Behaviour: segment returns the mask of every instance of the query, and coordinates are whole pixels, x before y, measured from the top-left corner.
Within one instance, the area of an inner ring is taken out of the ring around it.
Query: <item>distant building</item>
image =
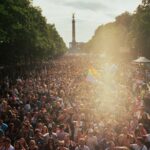
[[[70,52],[79,52],[82,48],[84,44],[84,42],[77,42],[76,39],[76,29],[75,22],[76,24],[75,20],[75,16],[73,13],[72,20],[72,42],[69,43],[69,46]]]

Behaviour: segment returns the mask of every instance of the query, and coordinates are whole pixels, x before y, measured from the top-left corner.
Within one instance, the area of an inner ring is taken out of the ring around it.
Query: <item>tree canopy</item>
[[[107,52],[112,55],[117,55],[121,53],[127,54],[130,56],[134,56],[141,55],[145,56],[150,57],[150,6],[150,0],[142,0],[142,2],[138,7],[133,14],[126,12],[116,17],[116,19],[114,22],[108,23],[104,25],[100,25],[96,30],[94,35],[91,40],[87,42],[84,46],[84,50],[85,52],[96,53],[100,53]]]
[[[33,6],[31,0],[1,0],[0,5],[0,40],[0,64],[20,64],[29,63],[34,61],[45,60],[49,59],[50,57],[54,57],[62,54],[66,52],[67,49],[65,44],[63,40],[58,33],[54,25],[50,24],[48,24],[45,17],[43,17],[40,8],[36,7]]]

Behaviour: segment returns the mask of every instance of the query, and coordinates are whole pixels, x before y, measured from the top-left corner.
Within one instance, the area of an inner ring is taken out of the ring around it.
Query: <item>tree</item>
[[[150,17],[150,4],[149,6],[150,2],[148,1],[143,1],[141,6],[140,4],[139,7],[138,7],[132,23],[132,39],[134,39],[134,44],[135,48],[138,52],[141,55],[145,56],[150,57],[150,52],[149,54],[150,46],[150,21],[149,23]]]
[[[32,6],[32,1],[28,0],[1,0],[0,7],[0,35],[1,33],[0,40],[0,63],[3,64],[18,64],[31,63],[34,61],[47,60],[50,56],[48,55],[54,55],[55,57],[55,52],[62,54],[67,50],[65,44],[54,27],[53,25],[47,24],[46,18],[42,16],[40,8]]]
[[[132,21],[132,15],[127,12],[124,13],[116,17],[116,21],[111,23],[107,23],[107,24],[99,26],[96,30],[94,35],[90,41],[86,44],[84,49],[86,49],[88,53],[89,52],[104,53],[104,52],[107,53],[112,54],[110,55],[115,56],[119,54],[122,47],[126,47],[128,46],[127,43],[128,40],[127,39],[130,28],[130,25]]]
[[[142,4],[144,7],[150,5],[150,0],[142,0]]]
[[[123,47],[130,50],[130,55],[129,53],[128,57],[132,55],[135,56],[139,55],[143,55],[149,57],[150,57],[150,51],[149,53],[150,47],[150,0],[143,0],[134,13],[135,14],[130,14],[126,12],[116,17],[116,21],[111,23],[106,24],[98,27],[98,28],[95,32],[95,34],[90,41],[86,43],[84,47],[87,51],[85,52],[100,52],[104,51],[109,53],[113,55],[117,55],[119,52],[121,47]]]

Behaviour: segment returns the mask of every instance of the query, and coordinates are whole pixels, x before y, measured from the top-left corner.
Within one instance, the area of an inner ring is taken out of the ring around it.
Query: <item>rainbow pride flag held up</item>
[[[92,66],[91,66],[89,70],[91,71],[94,76],[98,76],[98,73],[96,69]]]
[[[89,69],[88,68],[88,73],[86,77],[86,81],[88,81],[92,83],[97,83],[98,82],[97,77],[98,74],[96,69],[92,67]]]

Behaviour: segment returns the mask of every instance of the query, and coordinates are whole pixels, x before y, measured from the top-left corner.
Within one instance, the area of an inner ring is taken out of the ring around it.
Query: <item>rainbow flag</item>
[[[91,66],[89,70],[91,71],[94,76],[98,76],[98,73],[96,69],[92,66]]]
[[[98,81],[97,80],[97,76],[98,74],[96,69],[92,67],[89,69],[88,68],[88,72],[86,77],[86,81],[93,83],[97,83]]]

